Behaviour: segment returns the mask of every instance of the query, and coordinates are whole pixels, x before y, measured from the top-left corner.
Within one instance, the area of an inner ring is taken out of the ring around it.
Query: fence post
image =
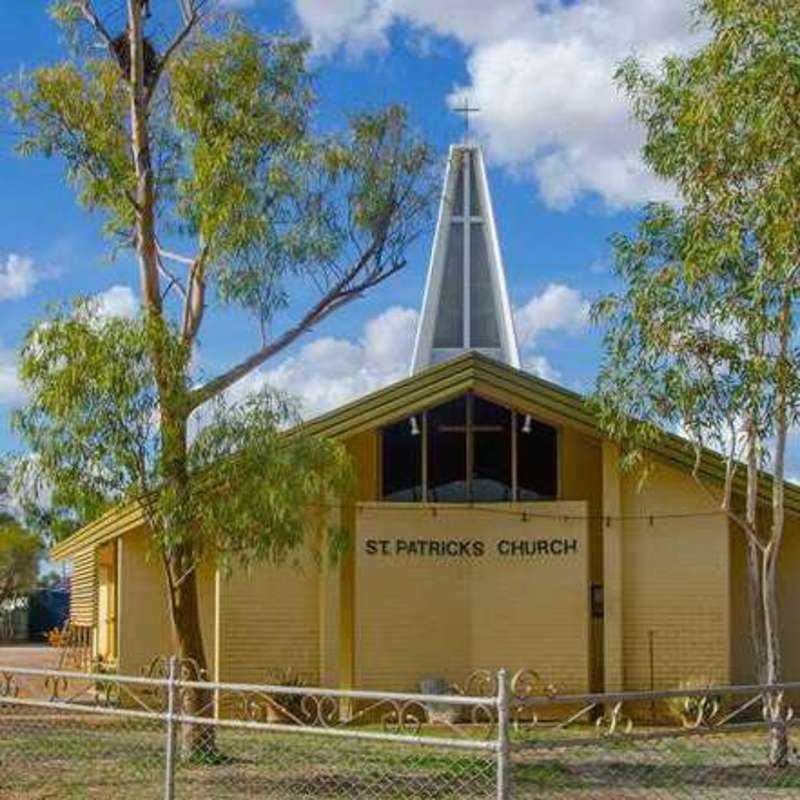
[[[498,691],[497,696],[498,718],[497,749],[497,766],[496,775],[498,800],[508,800],[511,796],[510,753],[509,738],[509,692],[507,671],[504,667],[498,671]]]
[[[177,728],[175,719],[176,715],[177,673],[177,658],[173,656],[169,658],[168,667],[167,698],[165,760],[165,775],[164,796],[165,800],[174,800],[175,794],[175,757],[177,734]]]

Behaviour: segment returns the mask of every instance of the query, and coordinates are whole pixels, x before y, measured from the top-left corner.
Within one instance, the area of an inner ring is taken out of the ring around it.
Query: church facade
[[[461,684],[475,668],[529,669],[564,692],[672,688],[684,681],[750,682],[755,674],[750,651],[743,538],[691,475],[693,453],[679,437],[666,437],[647,484],[619,471],[617,446],[603,437],[580,395],[522,372],[483,156],[477,146],[465,144],[450,150],[410,377],[308,422],[310,433],[341,440],[351,454],[357,473],[357,492],[334,509],[353,538],[339,564],[319,564],[309,551],[297,565],[224,575],[208,566],[199,575],[202,627],[213,680],[257,683],[276,669],[294,669],[308,684],[411,691],[432,676]],[[92,628],[95,653],[125,673],[138,673],[152,658],[172,651],[165,590],[157,559],[150,559],[142,510],[131,506],[115,509],[53,549],[53,558],[73,561],[73,622]],[[800,617],[800,488],[787,484],[788,521],[781,567],[781,606],[787,680],[800,673],[800,640],[790,634]],[[709,452],[699,468],[711,484],[721,479],[723,465]]]

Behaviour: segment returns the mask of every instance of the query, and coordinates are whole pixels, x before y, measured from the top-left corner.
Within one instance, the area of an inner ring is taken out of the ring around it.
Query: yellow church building
[[[390,690],[417,690],[421,680],[435,676],[460,684],[475,668],[531,669],[564,692],[673,688],[683,681],[750,682],[755,677],[749,643],[744,538],[692,476],[693,453],[686,442],[670,436],[654,454],[655,470],[645,486],[619,470],[617,447],[603,437],[580,395],[522,371],[485,167],[479,146],[468,144],[451,147],[410,377],[321,416],[306,425],[312,434],[341,440],[352,456],[358,478],[357,495],[343,503],[340,514],[353,539],[339,564],[256,568],[227,575],[206,567],[199,580],[203,630],[213,681],[258,682],[275,669],[293,668],[308,684]],[[133,505],[112,510],[53,549],[53,558],[72,562],[72,621],[92,629],[93,654],[131,675],[173,649],[161,565],[150,554],[142,509]],[[779,572],[785,676],[800,676],[800,637],[792,634],[800,622],[800,488],[787,483],[787,530]],[[722,483],[723,464],[709,452],[700,467],[705,482]],[[768,504],[769,479],[765,477],[763,501]]]

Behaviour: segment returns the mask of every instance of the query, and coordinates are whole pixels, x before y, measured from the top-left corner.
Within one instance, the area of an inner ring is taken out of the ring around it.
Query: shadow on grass
[[[568,764],[553,759],[514,764],[512,775],[520,787],[561,788],[568,789],[598,787],[684,789],[697,786],[706,789],[800,789],[800,766],[792,765],[782,768],[773,768],[763,764],[718,765],[686,764],[682,765],[602,760],[589,760]]]
[[[206,797],[290,798],[301,797],[330,798],[378,797],[383,798],[433,798],[441,800],[448,798],[488,798],[494,796],[494,781],[482,776],[474,778],[449,779],[445,776],[414,775],[400,776],[384,772],[366,773],[329,773],[271,776],[263,775],[238,777],[215,770],[200,774],[196,772],[179,774],[176,783],[178,794],[183,790],[200,789]]]

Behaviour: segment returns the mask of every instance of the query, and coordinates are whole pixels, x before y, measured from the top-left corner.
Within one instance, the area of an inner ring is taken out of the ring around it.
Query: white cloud
[[[578,290],[562,284],[549,284],[541,294],[533,296],[527,303],[515,310],[515,325],[520,347],[525,350],[533,347],[542,333],[562,332],[573,335],[579,334],[585,330],[589,319],[590,304]]]
[[[408,375],[419,314],[413,309],[395,306],[364,322],[361,336],[356,340],[327,336],[308,341],[295,354],[284,359],[273,368],[257,370],[237,383],[228,393],[228,400],[234,402],[264,387],[287,393],[300,400],[303,416],[312,416],[340,406],[349,401],[402,379]],[[547,380],[558,382],[563,375],[538,349],[540,334],[556,332],[574,335],[584,331],[590,306],[577,290],[560,284],[551,284],[539,295],[534,296],[516,312],[516,326],[523,355],[523,368]]]
[[[562,373],[551,365],[549,360],[544,355],[530,354],[522,358],[524,359],[522,365],[523,369],[545,380],[556,383],[562,380]]]
[[[24,401],[25,395],[18,374],[16,353],[8,349],[0,348],[0,404],[5,405],[14,405]]]
[[[99,317],[120,317],[130,319],[137,314],[139,307],[138,299],[130,287],[123,285],[114,285],[108,289],[95,295],[92,299]]]
[[[639,157],[643,131],[630,121],[627,102],[614,85],[612,76],[617,64],[632,52],[653,64],[672,51],[686,52],[700,37],[691,27],[690,3],[679,0],[585,0],[564,5],[556,0],[495,0],[490,9],[472,0],[295,0],[295,10],[321,53],[332,52],[339,44],[356,51],[387,46],[387,31],[397,22],[459,40],[467,49],[468,84],[455,87],[447,101],[452,105],[468,96],[483,112],[475,118],[475,127],[493,161],[535,181],[546,204],[565,209],[587,194],[600,197],[609,207],[623,207],[672,196],[672,191],[646,171]]]
[[[418,314],[412,309],[395,306],[364,323],[362,338],[356,341],[333,337],[324,337],[313,340],[302,346],[297,354],[289,357],[272,369],[260,369],[237,384],[229,396],[234,400],[265,386],[291,394],[301,402],[303,416],[312,416],[342,405],[348,401],[394,382],[406,376],[410,365]]]
[[[29,295],[37,282],[41,279],[42,275],[31,258],[23,257],[16,254],[10,254],[4,264],[0,264],[0,301],[21,299]]]

